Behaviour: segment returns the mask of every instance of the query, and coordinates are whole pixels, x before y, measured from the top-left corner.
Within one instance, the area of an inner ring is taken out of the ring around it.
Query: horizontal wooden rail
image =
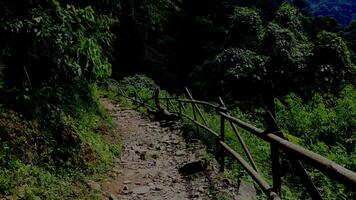
[[[277,144],[282,148],[287,151],[293,154],[300,159],[309,163],[314,167],[318,169],[332,178],[339,181],[339,182],[348,187],[354,191],[356,191],[356,173],[343,167],[340,165],[332,161],[327,159],[320,155],[304,148],[300,146],[286,140],[272,133],[267,133],[267,136],[270,142],[273,142]]]
[[[258,128],[243,121],[239,119],[233,117],[228,114],[222,112],[218,112],[219,114],[227,119],[232,122],[244,129],[251,132],[260,137],[263,137],[259,135],[261,135],[265,132],[264,131]]]

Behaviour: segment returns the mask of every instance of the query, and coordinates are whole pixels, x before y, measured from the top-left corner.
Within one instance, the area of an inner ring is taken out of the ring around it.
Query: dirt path
[[[114,199],[133,200],[137,199],[144,200],[151,200],[168,199],[172,200],[185,199],[215,199],[219,192],[224,191],[234,195],[236,191],[232,188],[239,188],[226,181],[219,180],[220,184],[210,182],[213,175],[215,180],[218,175],[215,171],[217,167],[210,164],[209,169],[204,172],[200,172],[188,176],[184,176],[179,173],[179,168],[184,165],[195,161],[201,161],[206,155],[204,147],[198,143],[196,144],[187,144],[182,136],[180,129],[180,124],[177,122],[165,124],[167,122],[152,122],[141,114],[135,111],[122,108],[109,102],[108,100],[104,100],[103,105],[111,112],[114,119],[115,119],[124,138],[124,149],[119,159],[119,166],[114,169],[115,173],[110,181],[102,185],[103,192],[110,194],[109,199]],[[204,162],[199,162],[200,166],[205,167]]]

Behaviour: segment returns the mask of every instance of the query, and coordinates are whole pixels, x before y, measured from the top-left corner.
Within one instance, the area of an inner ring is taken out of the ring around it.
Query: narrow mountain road
[[[153,200],[168,199],[172,200],[187,199],[215,199],[222,194],[228,194],[234,199],[240,199],[235,189],[240,187],[238,185],[234,185],[228,180],[222,179],[217,172],[217,164],[213,162],[205,162],[207,154],[204,146],[197,142],[193,143],[186,143],[182,135],[180,122],[153,122],[141,114],[133,110],[123,108],[113,104],[107,100],[102,100],[103,104],[111,113],[124,139],[124,148],[119,159],[119,164],[114,170],[111,180],[102,184],[102,189],[106,194],[110,194],[108,199],[139,200]],[[194,166],[186,169],[200,171],[199,167],[206,169],[191,175],[183,176],[179,171],[180,167],[187,166],[186,163],[198,163],[199,165],[188,164],[188,166]]]

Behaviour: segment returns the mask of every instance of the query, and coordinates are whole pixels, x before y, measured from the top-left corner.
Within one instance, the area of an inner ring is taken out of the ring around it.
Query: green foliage
[[[11,82],[16,83],[8,86],[22,87],[21,80],[13,81],[14,77],[19,75],[19,71],[9,69],[12,68],[19,68],[20,72],[23,71],[23,65],[27,67],[27,77],[24,81],[33,86],[34,89],[40,89],[43,82],[49,82],[54,80],[58,83],[65,83],[76,82],[76,84],[83,84],[107,77],[111,74],[111,65],[108,60],[108,54],[111,48],[110,43],[114,37],[109,28],[118,21],[110,15],[101,15],[96,12],[90,7],[78,8],[71,5],[64,5],[55,0],[52,0],[41,6],[33,8],[29,7],[28,14],[23,17],[14,16],[3,20],[1,28],[7,40],[4,44],[8,50],[6,55],[3,56],[4,59],[13,56],[29,57],[21,61],[10,59],[5,63],[5,77],[9,83]],[[20,50],[15,47],[16,42],[22,42],[24,49]]]
[[[318,34],[313,51],[313,55],[312,59],[314,64],[312,70],[317,78],[318,85],[326,84],[330,88],[334,88],[339,85],[345,82],[347,83],[352,80],[355,73],[356,69],[350,58],[350,53],[345,43],[342,39],[338,34],[324,31],[322,31]]]
[[[136,75],[132,76],[126,77],[118,83],[120,87],[121,88],[126,91],[129,91],[131,87],[131,89],[147,89],[153,91],[160,88],[159,87],[151,78],[150,78],[144,75]]]
[[[301,15],[299,12],[299,10],[288,3],[283,3],[280,7],[275,14],[274,20],[282,27],[290,29],[294,31],[298,31],[302,30]]]
[[[257,81],[266,80],[266,74],[267,72],[266,67],[267,57],[259,55],[256,53],[248,50],[233,48],[231,49],[227,49],[218,55],[216,59],[221,68],[226,68],[226,76],[231,76],[237,80],[243,80],[247,82],[252,81]]]
[[[70,198],[76,195],[78,199],[84,199],[85,197],[94,198],[95,194],[92,192],[85,194],[87,191],[84,185],[80,184],[75,186],[75,180],[70,176],[77,176],[78,179],[83,175],[77,174],[70,174],[62,176],[57,176],[42,168],[31,165],[26,164],[16,161],[12,167],[4,170],[0,170],[0,191],[3,192],[4,190],[6,195],[12,195],[13,198],[20,199],[25,199],[38,200],[42,199],[57,200],[65,198]]]
[[[278,113],[278,118],[283,126],[283,128],[287,130],[292,134],[302,138],[308,144],[312,144],[321,141],[329,145],[335,146],[339,144],[343,145],[349,154],[355,150],[355,135],[354,135],[356,123],[355,119],[356,107],[356,92],[355,88],[351,86],[347,86],[342,91],[338,98],[328,96],[323,98],[320,94],[316,94],[309,103],[304,103],[300,98],[295,95],[290,95],[285,98],[283,102],[277,101]]]
[[[228,36],[223,47],[216,52],[216,61],[209,57],[190,74],[192,85],[198,89],[215,87],[225,90],[219,93],[204,91],[204,95],[210,94],[215,96],[225,94],[233,96],[237,93],[241,96],[248,95],[254,91],[254,97],[260,93],[259,88],[267,82],[273,82],[276,94],[287,94],[292,91],[310,98],[315,91],[325,91],[337,94],[343,84],[354,83],[355,66],[350,59],[350,53],[342,38],[335,33],[321,31],[315,39],[313,33],[319,28],[308,30],[308,19],[300,13],[299,9],[288,3],[281,4],[269,18],[261,14],[263,7],[260,12],[255,6],[245,6],[249,3],[240,3],[245,7],[230,5],[232,9],[228,15],[230,20]],[[249,88],[231,87],[231,80],[236,77],[245,78],[237,85],[244,85],[244,81],[253,80],[256,84]],[[348,37],[352,39],[352,30],[348,32]],[[247,67],[243,63],[254,66]],[[214,19],[210,14],[208,19]],[[215,24],[215,29],[219,27]]]
[[[150,78],[144,75],[135,75],[133,76],[126,77],[118,82],[118,87],[121,89],[115,94],[120,96],[114,98],[119,99],[120,104],[124,105],[130,108],[137,109],[143,113],[147,113],[147,109],[144,108],[142,104],[139,104],[128,99],[125,97],[128,97],[144,103],[151,106],[152,109],[156,107],[155,103],[153,99],[153,95],[155,90],[159,89],[159,86]],[[160,90],[160,96],[163,97],[170,95],[164,90]],[[127,96],[122,98],[122,95]]]
[[[298,143],[309,149],[322,155],[351,170],[356,171],[355,153],[356,145],[355,141],[356,123],[356,89],[351,86],[347,86],[342,91],[339,97],[315,95],[310,101],[305,103],[297,96],[293,94],[288,96],[282,101],[277,101],[277,119],[283,130],[300,138],[302,140]],[[351,199],[354,194],[349,190],[327,178],[319,172],[311,169],[310,174],[315,184],[319,186],[324,197],[328,199],[340,198],[343,199]]]
[[[270,55],[275,59],[271,62],[276,68],[280,67],[285,69],[275,69],[274,71],[278,73],[285,73],[291,70],[296,71],[300,70],[306,67],[305,64],[307,58],[310,54],[312,44],[304,38],[299,37],[291,30],[284,28],[273,22],[270,22],[267,27],[267,31],[265,40],[266,54]]]
[[[253,47],[259,44],[263,37],[264,33],[263,25],[262,20],[257,10],[252,8],[240,7],[236,7],[233,13],[230,18],[231,18],[231,32],[234,43],[238,46],[242,46]]]
[[[34,30],[35,34],[39,36],[39,40],[46,40],[49,45],[54,45],[50,49],[56,52],[53,59],[57,66],[65,66],[65,68],[60,70],[70,79],[83,79],[88,78],[91,80],[95,80],[99,78],[104,78],[110,75],[111,71],[111,66],[103,50],[103,44],[108,46],[113,36],[110,32],[109,27],[116,21],[109,16],[97,16],[97,15],[92,8],[88,7],[81,9],[69,5],[65,8],[58,3],[54,1],[55,10],[56,12],[54,16],[48,14],[47,11],[39,10],[35,10],[32,21],[28,22],[30,30]],[[34,14],[41,13],[37,16]]]
[[[10,110],[2,109],[0,120],[0,168],[2,169],[0,173],[0,194],[13,195],[14,198],[36,199],[40,199],[87,198],[91,199],[95,197],[94,191],[88,190],[82,180],[90,178],[94,175],[105,173],[112,167],[115,162],[115,158],[119,155],[122,149],[119,136],[114,130],[113,132],[114,127],[103,109],[96,104],[92,104],[88,105],[82,98],[78,97],[73,99],[70,105],[58,107],[54,112],[46,113],[39,111],[39,120],[28,120],[22,115]],[[97,92],[94,87],[92,97],[97,98]],[[53,108],[50,104],[49,109]],[[45,107],[49,105],[42,105]]]
[[[338,65],[340,65],[341,68],[345,68],[350,70],[352,69],[348,69],[354,66],[353,65],[350,59],[350,55],[347,47],[345,43],[339,35],[325,31],[322,31],[318,34],[315,49],[313,53],[323,57],[321,58],[323,59],[327,59],[323,62]],[[334,59],[329,58],[331,55]],[[320,62],[322,62],[321,59]]]
[[[142,8],[146,9],[148,21],[151,24],[152,28],[158,27],[157,28],[161,29],[163,28],[163,24],[167,22],[168,21],[168,17],[170,16],[172,12],[180,10],[178,6],[176,5],[174,1],[168,0],[144,0],[143,3]]]

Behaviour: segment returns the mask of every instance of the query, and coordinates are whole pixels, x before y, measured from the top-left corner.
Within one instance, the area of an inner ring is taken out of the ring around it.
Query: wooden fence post
[[[281,171],[280,154],[278,145],[272,142],[273,143],[270,143],[271,156],[272,166],[273,188],[274,192],[276,192],[280,197],[281,195]],[[273,133],[279,136],[281,135],[280,129],[278,127],[273,118],[273,116],[269,111],[266,115],[266,120],[268,127],[266,131],[266,132],[271,133]]]
[[[218,146],[220,149],[220,172],[224,172],[225,164],[225,149],[221,146],[219,141]],[[220,136],[219,140],[223,142],[225,141],[225,119],[221,114],[220,117]],[[219,111],[220,111],[226,114],[227,113],[227,109],[226,109],[225,105],[220,97],[219,96],[220,106]]]
[[[297,159],[293,157],[293,155],[288,152],[286,152],[287,159],[290,161],[297,174],[298,174],[302,181],[303,186],[304,185],[308,192],[311,196],[313,200],[322,200],[322,197],[317,189],[309,177],[302,163]],[[280,153],[278,147],[276,147],[272,142],[271,145],[271,153],[272,163],[273,183],[273,187],[275,192],[280,196],[281,196],[281,174]],[[272,131],[269,131],[280,137],[286,139],[284,140],[288,140],[289,139],[285,138],[281,130],[278,126],[273,115],[269,112],[267,118],[267,123],[270,124],[269,129]]]
[[[265,117],[267,125],[268,126],[266,132],[270,133],[274,133],[279,136],[281,136],[281,133],[274,119],[276,115],[274,101],[274,90],[273,83],[271,80],[268,85],[268,89],[265,98],[266,103],[268,112],[267,112]],[[276,144],[272,142],[270,144],[272,167],[273,189],[281,198],[281,171],[280,154],[280,150],[277,144]]]
[[[197,117],[196,110],[194,104],[195,103],[191,103],[193,111],[194,120],[198,122]],[[196,134],[199,135],[199,128],[200,127],[196,126]]]
[[[156,89],[154,92],[153,98],[157,109],[158,111],[161,110],[161,106],[159,96],[159,89]]]

